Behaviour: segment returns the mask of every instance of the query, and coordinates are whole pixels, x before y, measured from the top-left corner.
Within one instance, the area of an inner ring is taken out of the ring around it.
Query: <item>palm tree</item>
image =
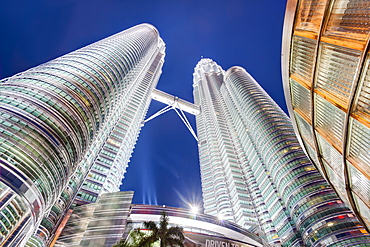
[[[160,222],[158,226],[152,221],[144,221],[144,227],[151,231],[150,235],[143,237],[138,246],[139,247],[143,247],[150,246],[157,241],[159,241],[160,247],[165,247],[169,246],[174,247],[184,247],[184,242],[183,228],[178,226],[173,226],[168,228],[169,218],[165,212],[162,212]]]
[[[150,247],[159,240],[160,247],[169,247],[167,246],[176,247],[184,247],[184,242],[183,228],[178,226],[173,226],[168,228],[168,224],[169,218],[164,211],[161,214],[161,218],[158,226],[152,221],[145,221],[144,224],[145,229],[150,230],[150,234],[147,234],[138,229],[131,231],[127,239],[122,239],[112,247]]]
[[[140,231],[140,228],[132,230],[131,230],[127,238],[125,240],[124,238],[122,239],[114,245],[111,247],[139,247],[139,245],[142,247],[144,247],[145,246],[140,245],[141,241],[144,237],[146,235],[144,232]],[[146,245],[145,247],[150,247],[150,245]]]

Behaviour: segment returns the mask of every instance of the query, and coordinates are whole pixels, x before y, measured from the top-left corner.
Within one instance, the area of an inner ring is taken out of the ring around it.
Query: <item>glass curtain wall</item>
[[[369,36],[370,26],[368,18],[370,14],[370,2],[361,0],[289,0],[287,6],[284,31],[282,70],[287,104],[295,129],[306,152],[319,170],[333,186],[342,199],[356,214],[368,230],[370,226],[370,117],[369,76]]]
[[[369,241],[366,230],[361,226],[353,213],[348,209],[305,155],[296,138],[290,121],[286,115],[247,72],[242,67],[233,67],[225,72],[211,59],[202,59],[195,68],[194,79],[194,91],[195,103],[201,105],[201,112],[197,117],[200,160],[205,213],[222,216],[244,227],[251,223],[257,224],[265,241],[272,245],[295,246],[327,245],[342,246],[351,243],[361,244]]]
[[[122,163],[118,166],[119,161],[128,161],[141,126],[139,124],[143,119],[150,102],[150,93],[157,83],[163,62],[164,44],[155,28],[148,24],[142,24],[117,34],[41,65],[0,81],[0,155],[2,183],[11,190],[5,189],[3,200],[7,200],[7,191],[11,191],[20,198],[26,209],[24,215],[28,215],[27,237],[19,231],[22,219],[15,220],[10,210],[1,205],[2,219],[0,223],[3,245],[7,246],[20,241],[24,243],[40,224],[35,236],[28,244],[32,246],[45,245],[79,190],[78,198],[93,202],[103,191],[116,190],[120,183],[119,177],[123,176],[127,163]],[[101,180],[87,181],[88,174]],[[116,153],[117,161],[112,161],[110,152]],[[117,131],[125,132],[114,142]],[[123,130],[118,126],[123,120]]]

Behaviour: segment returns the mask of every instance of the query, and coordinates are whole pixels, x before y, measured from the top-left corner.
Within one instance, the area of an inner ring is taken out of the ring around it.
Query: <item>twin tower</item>
[[[258,229],[259,236],[267,246],[346,246],[350,244],[367,244],[370,238],[365,228],[360,224],[355,215],[340,199],[302,150],[293,130],[290,120],[248,73],[242,67],[233,67],[226,71],[210,59],[201,59],[195,68],[193,85],[194,89],[194,104],[178,99],[171,101],[172,96],[155,89],[160,76],[165,54],[165,45],[154,26],[144,23],[41,65],[0,81],[0,162],[1,166],[0,199],[0,246],[49,246],[68,209],[84,204],[96,202],[102,194],[118,191],[130,157],[152,98],[169,103],[173,108],[196,115],[197,135],[193,132],[198,141],[204,206],[206,214],[222,217],[247,229]]]

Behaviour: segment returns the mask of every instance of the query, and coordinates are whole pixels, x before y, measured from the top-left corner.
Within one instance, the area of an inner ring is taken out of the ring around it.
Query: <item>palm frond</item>
[[[184,240],[183,229],[182,227],[176,226],[172,226],[174,227],[170,227],[167,232],[167,236],[175,236],[177,238],[181,240]]]
[[[153,234],[152,234],[149,236],[143,237],[139,243],[138,243],[137,247],[148,247],[150,246],[158,240],[158,237]]]
[[[144,227],[149,230],[153,232],[153,235],[157,235],[159,234],[159,230],[155,222],[151,221],[145,221],[144,223]]]
[[[160,223],[160,227],[159,227],[163,233],[167,231],[168,224],[169,220],[169,218],[165,212],[162,212],[161,214]]]
[[[115,247],[151,247],[155,242],[159,241],[161,247],[169,247],[167,246],[176,247],[184,247],[184,241],[183,228],[178,226],[173,226],[168,229],[169,219],[166,213],[162,211],[160,220],[159,225],[152,221],[145,221],[143,224],[145,229],[149,230],[150,232],[149,234],[143,233],[140,229],[136,229],[131,232],[128,240],[122,240],[115,245]]]
[[[167,245],[165,246],[178,247],[184,247],[184,243],[183,240],[182,240],[178,238],[168,238],[167,241]]]

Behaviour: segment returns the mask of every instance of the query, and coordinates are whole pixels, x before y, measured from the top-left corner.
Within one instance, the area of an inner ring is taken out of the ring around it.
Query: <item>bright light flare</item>
[[[191,211],[193,214],[197,214],[199,212],[199,208],[197,206],[191,205],[190,204]]]
[[[224,218],[224,217],[220,212],[217,217],[221,222]]]

